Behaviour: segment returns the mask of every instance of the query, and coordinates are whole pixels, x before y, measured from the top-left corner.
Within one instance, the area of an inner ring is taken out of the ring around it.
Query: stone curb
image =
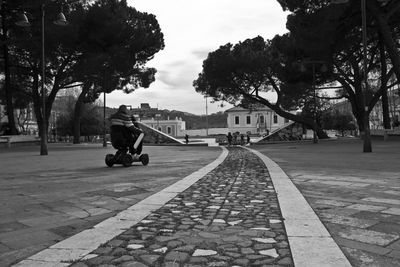
[[[94,226],[93,228],[85,230],[77,234],[51,246],[48,248],[14,265],[16,267],[61,267],[68,266],[75,261],[82,259],[92,251],[130,228],[154,211],[160,208],[179,193],[186,189],[210,172],[222,163],[228,155],[228,151],[225,147],[221,147],[222,153],[216,160],[172,185],[154,194],[112,217]]]
[[[264,163],[268,170],[276,192],[284,222],[295,267],[350,267],[352,266],[317,216],[311,207],[300,192],[281,168],[276,163],[266,156],[259,152],[249,148],[244,147],[258,156]]]

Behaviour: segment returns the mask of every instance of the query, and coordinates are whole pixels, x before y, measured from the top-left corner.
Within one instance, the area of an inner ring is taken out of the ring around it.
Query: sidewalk
[[[286,172],[307,200],[350,261],[353,266],[374,267],[389,267],[400,266],[400,141],[372,141],[373,153],[362,153],[363,144],[361,140],[321,141],[317,144],[309,143],[298,143],[266,145],[252,147],[274,160]]]
[[[143,166],[139,163],[127,169],[118,164],[112,168],[106,167],[104,160],[106,153],[115,153],[111,147],[104,148],[99,145],[57,145],[49,144],[49,156],[39,156],[39,146],[19,147],[4,149],[0,148],[0,266],[5,267],[24,259],[52,245],[84,230],[88,229],[123,210],[133,205],[214,161],[222,153],[220,148],[174,146],[168,147],[145,147],[144,151],[150,155],[150,162],[148,166]]]

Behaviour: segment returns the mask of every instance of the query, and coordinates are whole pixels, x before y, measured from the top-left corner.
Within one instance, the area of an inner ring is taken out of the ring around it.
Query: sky
[[[153,59],[146,64],[147,67],[157,68],[156,81],[151,84],[149,88],[139,88],[129,95],[117,90],[106,96],[107,107],[117,107],[122,104],[130,105],[134,108],[139,107],[141,103],[148,103],[154,108],[183,111],[199,115],[206,115],[206,100],[204,96],[196,92],[192,84],[202,70],[202,64],[209,53],[228,43],[234,44],[259,35],[266,39],[272,39],[275,35],[287,32],[286,26],[286,14],[276,0],[143,0],[128,0],[129,5],[135,7],[138,11],[150,13],[155,15],[164,35],[165,48],[156,54]],[[220,106],[222,102],[210,103],[210,99],[207,99],[207,115],[228,109],[231,105]]]

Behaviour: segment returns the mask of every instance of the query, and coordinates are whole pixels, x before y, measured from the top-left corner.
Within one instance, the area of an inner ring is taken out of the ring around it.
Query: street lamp
[[[363,74],[364,92],[362,92],[361,102],[363,109],[364,107],[363,118],[364,135],[363,142],[363,152],[372,152],[371,140],[369,120],[369,116],[367,102],[368,83],[367,56],[367,36],[366,13],[366,0],[361,0],[361,6],[362,28],[362,34],[363,56]],[[348,3],[350,0],[331,0],[331,3],[335,4],[339,4]],[[387,0],[377,0],[386,4]]]
[[[103,110],[103,147],[107,147],[106,132],[106,92],[104,89],[104,98],[103,103],[104,101]]]
[[[209,129],[208,118],[208,101],[207,96],[205,96],[206,106],[205,105],[206,111],[206,135],[208,138],[208,129],[209,131],[208,127]]]
[[[162,114],[155,114],[155,116],[157,120],[157,130],[159,130],[159,122],[161,115]]]
[[[45,16],[45,5],[44,1],[41,5],[41,63],[42,67],[41,74],[42,77],[41,82],[42,106],[42,110],[41,139],[40,155],[48,155],[47,139],[47,135],[46,112],[46,100],[45,77],[45,43],[44,45],[45,37],[45,22],[44,24]],[[23,27],[30,27],[30,22],[24,12],[16,23],[16,25]],[[53,21],[54,24],[60,26],[64,26],[68,25],[68,21],[65,18],[64,14],[61,11],[58,15],[57,20]]]
[[[311,64],[312,66],[312,79],[313,99],[313,120],[314,124],[313,129],[313,143],[318,143],[318,138],[316,130],[317,124],[317,102],[316,97],[317,99],[316,92],[316,81],[315,75],[316,77],[315,69],[315,65],[318,64],[322,64],[321,71],[326,73],[327,69],[327,68],[325,64],[325,61],[317,60],[306,60],[308,61],[303,61],[301,65],[301,71],[304,72],[306,71],[304,64]]]

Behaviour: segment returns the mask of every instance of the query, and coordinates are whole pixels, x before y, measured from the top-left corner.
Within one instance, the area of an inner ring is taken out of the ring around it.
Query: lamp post
[[[366,0],[361,0],[361,8],[362,30],[362,35],[363,57],[363,74],[364,92],[362,92],[361,103],[363,109],[363,125],[364,129],[363,146],[363,152],[372,152],[371,138],[370,133],[369,116],[367,102],[367,97],[366,97],[368,90],[368,74],[367,65],[368,67],[367,58],[367,36],[366,13]],[[341,4],[348,3],[350,0],[331,0],[331,3],[336,4]],[[387,2],[387,0],[377,0],[383,3]]]
[[[206,106],[206,136],[208,136],[208,127],[209,129],[208,122],[208,102],[207,95],[205,98],[206,104],[205,108]]]
[[[157,120],[157,130],[159,130],[159,121],[161,116],[162,115],[157,113],[155,116]]]
[[[106,132],[106,93],[104,90],[104,98],[103,103],[104,101],[103,110],[103,147],[107,147]]]
[[[41,65],[41,79],[42,109],[41,137],[40,144],[40,155],[48,155],[47,136],[46,111],[46,100],[45,77],[45,5],[44,1],[41,5]],[[68,21],[66,21],[64,14],[60,12],[57,19],[53,22],[55,25],[64,26],[68,25]],[[27,18],[25,14],[23,14],[20,20],[16,22],[16,25],[23,27],[29,27],[30,23]]]
[[[316,73],[315,68],[316,64],[322,64],[321,71],[326,73],[327,69],[325,63],[325,61],[317,60],[306,60],[308,61],[303,61],[301,67],[301,71],[304,72],[306,71],[304,65],[305,64],[311,64],[312,68],[312,79],[313,99],[313,120],[314,124],[313,129],[313,143],[318,143],[318,136],[316,131],[317,123],[317,105],[316,84],[316,77],[315,79]]]

